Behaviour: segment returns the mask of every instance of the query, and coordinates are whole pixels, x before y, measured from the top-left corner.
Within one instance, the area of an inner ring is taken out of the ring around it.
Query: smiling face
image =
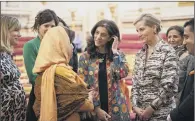
[[[96,27],[98,28],[95,30],[94,36],[95,46],[100,47],[104,47],[107,43],[108,42],[110,37],[106,28],[104,27],[98,26],[100,27]]]
[[[9,38],[10,42],[11,47],[12,46],[16,46],[18,43],[18,41],[21,36],[19,30],[12,30],[11,29]]]
[[[168,43],[174,47],[179,46],[183,44],[183,38],[178,31],[173,29],[174,30],[170,30],[167,37],[168,39]]]
[[[190,27],[189,25],[185,27],[184,30],[184,43],[182,44],[185,44],[187,49],[189,52],[189,54],[194,55],[194,33],[195,32],[191,31],[191,25]]]
[[[135,24],[136,30],[138,33],[138,35],[140,39],[141,40],[146,44],[147,44],[151,43],[154,39],[156,34],[155,33],[155,27],[156,26],[152,27],[145,25],[145,21],[143,20],[140,21]]]
[[[55,22],[53,19],[52,21],[45,23],[39,26],[38,33],[39,31],[39,35],[42,39],[43,38],[46,32],[51,28],[55,26]]]

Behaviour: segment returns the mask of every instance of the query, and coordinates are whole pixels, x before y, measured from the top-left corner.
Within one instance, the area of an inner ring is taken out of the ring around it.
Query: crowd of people
[[[75,32],[69,28],[65,21],[64,21],[52,10],[46,9],[39,12],[35,18],[34,24],[32,28],[38,36],[24,44],[23,50],[23,54],[25,66],[29,80],[32,85],[28,105],[26,108],[26,99],[24,89],[19,80],[20,76],[19,70],[12,58],[12,54],[14,51],[14,46],[17,44],[20,37],[21,23],[17,18],[5,15],[1,15],[1,46],[0,50],[1,58],[0,70],[1,76],[1,99],[2,103],[1,112],[1,120],[4,121],[194,121],[194,26],[194,19],[185,22],[183,26],[173,25],[166,31],[167,41],[163,40],[158,33],[161,31],[161,20],[154,15],[147,13],[141,15],[133,23],[140,39],[144,42],[143,46],[136,55],[132,81],[133,81],[131,97],[126,96],[124,90],[128,88],[121,84],[123,79],[128,76],[129,72],[128,63],[124,54],[118,46],[120,42],[120,29],[114,21],[105,19],[98,21],[91,30],[91,36],[87,38],[87,46],[79,58],[73,41],[75,37]],[[130,108],[127,98],[130,98],[133,113],[130,113]],[[135,117],[131,116],[134,112]]]

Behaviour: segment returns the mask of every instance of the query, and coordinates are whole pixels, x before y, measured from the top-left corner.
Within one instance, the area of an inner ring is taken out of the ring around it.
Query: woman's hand
[[[172,121],[170,115],[170,113],[167,118],[167,121]]]
[[[99,120],[104,121],[109,121],[107,120],[111,118],[111,116],[110,115],[105,112],[105,111],[98,107],[96,107],[95,111],[97,115]]]
[[[133,111],[138,115],[141,120],[142,117],[141,116],[144,111],[143,109],[137,107],[133,107]]]
[[[154,111],[154,109],[150,106],[146,108],[141,115],[142,119],[142,120],[147,121],[152,115]]]
[[[112,50],[113,54],[117,54],[118,50],[117,50],[119,43],[118,37],[116,36],[112,37],[114,40],[112,46]]]

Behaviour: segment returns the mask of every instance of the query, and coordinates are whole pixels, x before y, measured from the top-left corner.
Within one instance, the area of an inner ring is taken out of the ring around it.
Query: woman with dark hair
[[[169,28],[168,29],[166,35],[168,39],[168,43],[175,49],[177,56],[178,54],[179,60],[179,69],[180,67],[179,72],[179,82],[178,91],[178,95],[176,95],[176,102],[178,105],[179,101],[179,100],[182,90],[183,89],[186,78],[188,75],[188,74],[192,69],[193,65],[193,61],[194,59],[192,55],[189,55],[187,50],[186,45],[183,44],[184,39],[183,35],[184,37],[184,31],[183,27],[179,26],[175,25],[177,26],[172,26]]]
[[[54,11],[49,9],[45,9],[45,10],[39,12],[35,18],[35,22],[32,28],[34,31],[38,32],[38,36],[35,38],[31,40],[26,43],[25,44],[23,48],[23,52],[24,62],[27,73],[29,80],[32,85],[32,89],[30,93],[29,101],[27,109],[27,121],[36,121],[37,119],[32,108],[33,105],[35,100],[34,91],[34,83],[37,76],[37,74],[35,74],[32,72],[38,52],[40,45],[42,39],[47,31],[51,28],[58,25],[59,21],[57,16]]]
[[[176,50],[176,54],[181,58],[179,59],[185,58],[188,54],[186,47],[183,45],[183,37],[184,31],[183,27],[179,26],[172,26],[169,28],[168,29],[166,33],[167,39],[169,44]]]
[[[177,107],[171,111],[167,118],[167,121],[194,121],[194,63],[191,67],[191,71],[189,72],[185,81],[185,86],[183,88],[182,93],[180,99],[180,101]],[[188,50],[189,54],[193,56],[194,58],[194,40],[195,42],[194,33],[194,18],[193,18],[184,23],[184,43],[182,44],[185,44]]]
[[[95,109],[92,115],[96,114],[97,118],[96,120],[107,121],[130,121],[129,110],[125,99],[120,86],[121,79],[128,75],[129,70],[126,59],[124,54],[118,51],[118,46],[120,39],[120,35],[119,30],[117,26],[113,21],[109,20],[102,20],[95,24],[95,25],[91,31],[92,39],[89,44],[87,48],[87,52],[85,52],[80,56],[79,63],[79,67],[78,72],[81,78],[83,78],[88,85],[88,88],[92,89],[93,102]]]
[[[70,39],[70,41],[71,41],[74,48],[73,49],[73,55],[69,63],[69,65],[73,67],[73,71],[76,73],[77,73],[78,67],[78,59],[77,50],[73,42],[75,37],[75,32],[69,28],[67,24],[66,24],[64,20],[59,17],[58,16],[59,21],[59,25],[63,25],[61,26],[65,27],[65,29]]]

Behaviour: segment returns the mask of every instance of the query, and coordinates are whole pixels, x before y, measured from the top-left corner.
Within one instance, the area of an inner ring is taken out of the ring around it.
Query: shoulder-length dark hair
[[[33,27],[32,25],[32,29],[35,31],[38,31],[39,26],[41,26],[43,24],[51,21],[54,20],[55,24],[55,26],[57,26],[59,22],[59,20],[56,14],[53,10],[48,9],[44,9],[46,10],[39,11],[35,18],[35,21]]]
[[[97,53],[96,47],[97,49],[96,45],[95,47],[94,36],[95,32],[98,27],[105,27],[107,30],[110,37],[115,36],[117,36],[120,42],[120,33],[118,27],[114,21],[110,20],[103,19],[105,20],[102,20],[96,23],[94,27],[92,28],[91,33],[92,37],[90,42],[87,47],[87,51],[90,56],[91,59],[96,57]],[[106,43],[107,53],[108,51],[107,55],[107,58],[111,61],[113,61],[113,55],[112,48],[113,40]]]

